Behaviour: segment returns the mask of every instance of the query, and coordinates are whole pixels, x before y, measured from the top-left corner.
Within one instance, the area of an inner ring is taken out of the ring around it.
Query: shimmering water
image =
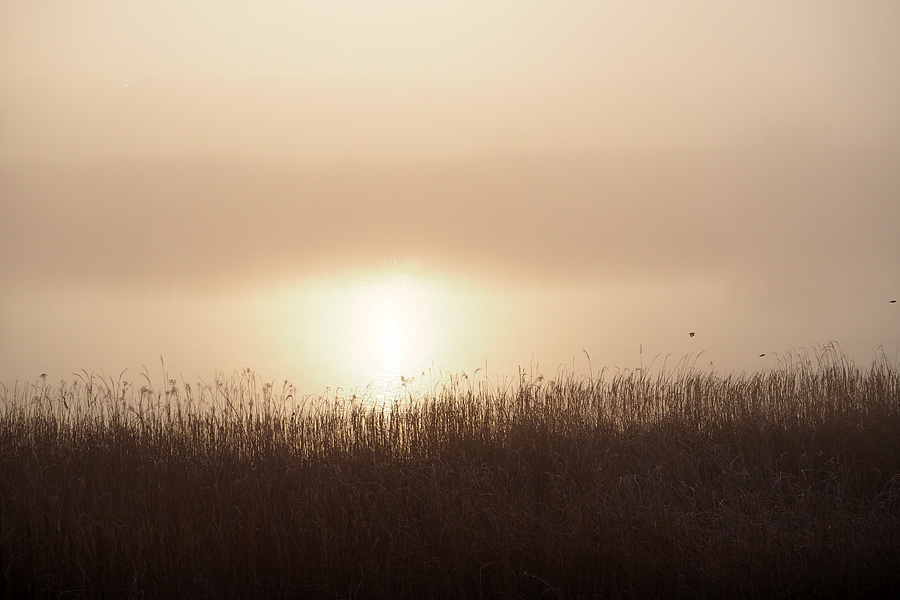
[[[69,379],[78,371],[101,373],[140,382],[147,376],[157,387],[169,378],[211,381],[218,373],[226,376],[249,367],[268,381],[290,380],[303,393],[367,391],[373,395],[394,393],[404,382],[417,390],[443,380],[450,374],[474,376],[497,383],[515,382],[521,369],[530,376],[596,375],[599,370],[674,367],[684,360],[698,368],[728,371],[770,367],[791,348],[810,348],[836,339],[851,357],[866,363],[880,343],[891,355],[896,323],[889,328],[865,327],[835,311],[803,315],[786,310],[781,313],[739,298],[739,290],[714,281],[699,281],[616,284],[506,283],[468,279],[391,262],[378,268],[312,278],[298,278],[235,288],[144,290],[111,287],[35,288],[8,295],[4,303],[3,342],[0,346],[0,381],[36,379],[43,372],[52,380]],[[16,319],[25,314],[41,314],[39,319]]]

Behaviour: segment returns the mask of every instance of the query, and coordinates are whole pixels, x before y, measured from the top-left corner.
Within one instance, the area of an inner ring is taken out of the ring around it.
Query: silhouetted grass
[[[352,397],[321,402],[295,398],[291,386],[262,385],[251,372],[195,388],[171,380],[163,391],[90,376],[52,386],[45,381],[1,388],[0,405],[0,595],[7,597],[298,597],[323,598],[852,597],[895,596],[900,592],[900,371],[883,359],[860,369],[827,347],[816,360],[794,357],[769,372],[734,375],[703,373],[684,366],[672,373],[625,372],[588,379],[541,380],[523,377],[516,385],[491,387],[454,376],[414,401],[375,407]]]

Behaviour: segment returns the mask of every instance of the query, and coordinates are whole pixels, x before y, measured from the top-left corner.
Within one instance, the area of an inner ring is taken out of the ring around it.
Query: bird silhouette
[[[892,299],[891,301],[890,299],[890,303],[896,303],[897,301],[896,299]]]
[[[696,336],[695,335],[695,332],[691,331],[693,332],[689,332],[689,336],[692,337]]]

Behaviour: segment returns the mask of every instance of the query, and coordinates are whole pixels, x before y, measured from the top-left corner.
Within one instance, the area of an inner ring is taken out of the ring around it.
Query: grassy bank
[[[885,360],[860,368],[827,350],[816,359],[784,361],[779,368],[758,374],[725,375],[684,369],[655,375],[627,372],[589,379],[540,380],[523,377],[515,386],[493,387],[454,377],[410,404],[376,407],[349,398],[320,405],[294,396],[290,387],[264,385],[247,372],[226,381],[192,387],[172,381],[162,391],[86,376],[73,382],[18,384],[0,389],[0,597],[308,597],[312,598],[849,597],[896,596],[900,591],[900,371]]]

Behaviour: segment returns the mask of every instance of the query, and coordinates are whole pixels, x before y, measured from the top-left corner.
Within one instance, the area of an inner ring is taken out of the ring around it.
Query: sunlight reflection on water
[[[272,292],[269,298],[277,298],[268,310],[278,322],[286,324],[272,342],[281,354],[282,372],[300,372],[299,385],[305,389],[334,390],[376,398],[392,398],[432,388],[451,374],[475,374],[499,382],[504,378],[516,378],[519,368],[551,376],[560,372],[589,374],[590,366],[580,351],[600,335],[610,336],[611,329],[598,326],[613,313],[597,301],[596,289],[557,288],[539,285],[511,287],[489,286],[391,262],[373,270],[314,280],[304,280]]]
[[[403,379],[424,372],[435,358],[443,355],[454,342],[452,332],[447,330],[449,295],[437,279],[391,265],[377,271],[313,282],[303,282],[282,293],[280,304],[281,321],[288,324],[288,331],[277,342],[285,355],[309,371],[313,378],[326,385],[339,384],[348,388],[368,388],[371,393],[391,394],[396,392]]]
[[[879,342],[890,352],[895,346],[896,332],[873,321],[868,332],[853,323],[822,337],[808,334],[823,328],[810,316],[805,322],[787,310],[782,316],[737,296],[738,292],[714,281],[657,282],[586,282],[576,285],[545,282],[486,282],[391,262],[374,269],[250,285],[164,291],[84,286],[67,288],[62,294],[53,289],[12,290],[0,303],[5,315],[41,315],[31,319],[9,318],[0,323],[0,381],[33,380],[46,371],[49,381],[69,380],[82,371],[114,375],[126,370],[125,379],[143,383],[145,366],[152,386],[164,388],[171,377],[185,382],[210,381],[215,373],[243,372],[248,366],[265,381],[291,381],[300,394],[393,399],[436,389],[452,375],[500,383],[516,381],[520,367],[530,376],[585,375],[603,370],[673,367],[685,357],[699,368],[726,371],[772,367],[776,354],[792,347],[809,347],[835,339],[857,360],[866,363]],[[835,315],[824,314],[826,324],[840,322]]]

